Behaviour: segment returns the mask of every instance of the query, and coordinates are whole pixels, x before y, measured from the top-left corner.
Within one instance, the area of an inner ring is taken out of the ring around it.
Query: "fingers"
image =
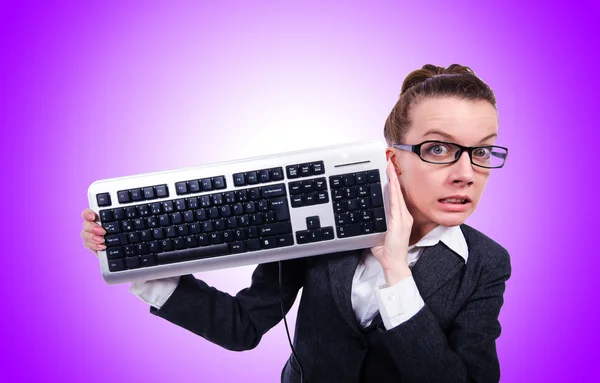
[[[96,214],[89,208],[88,208],[84,210],[81,215],[84,220],[93,222],[96,218]]]
[[[390,193],[393,198],[389,198],[391,203],[393,199],[395,208],[399,209],[403,212],[409,212],[405,202],[395,168],[391,160],[388,169],[388,175],[390,179],[391,188]],[[394,209],[392,206],[391,210],[393,211]]]

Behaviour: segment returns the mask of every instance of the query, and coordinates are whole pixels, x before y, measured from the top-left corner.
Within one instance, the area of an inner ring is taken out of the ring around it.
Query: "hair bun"
[[[426,64],[421,69],[413,71],[407,76],[402,85],[401,95],[405,93],[410,88],[431,78],[443,75],[468,74],[476,75],[471,68],[457,64],[453,64],[446,68],[430,64]]]

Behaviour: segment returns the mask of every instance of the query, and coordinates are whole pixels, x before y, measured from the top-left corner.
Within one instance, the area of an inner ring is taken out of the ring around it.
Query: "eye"
[[[431,144],[427,146],[426,151],[430,154],[438,156],[442,156],[447,154],[449,151],[449,147],[446,145],[439,143],[431,143]]]
[[[473,155],[479,158],[489,158],[491,153],[492,149],[488,147],[480,147],[482,148],[478,148],[473,151]]]

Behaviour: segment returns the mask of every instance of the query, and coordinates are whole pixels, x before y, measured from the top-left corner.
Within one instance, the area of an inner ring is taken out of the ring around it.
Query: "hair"
[[[490,87],[477,76],[471,68],[457,64],[453,64],[446,68],[429,64],[425,64],[421,69],[415,70],[408,74],[403,83],[399,99],[391,111],[385,123],[384,130],[384,137],[389,145],[402,142],[411,124],[409,114],[410,108],[425,98],[457,97],[461,99],[477,101],[482,100],[488,101],[497,110],[495,95]]]

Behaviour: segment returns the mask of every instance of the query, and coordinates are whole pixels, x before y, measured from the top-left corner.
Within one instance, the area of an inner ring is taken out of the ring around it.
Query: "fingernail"
[[[98,226],[94,228],[94,233],[99,235],[103,235],[104,233],[104,229]]]
[[[104,245],[98,245],[100,250],[105,250],[106,248],[106,246]]]
[[[92,214],[90,212],[88,215],[88,219],[91,220],[92,220],[96,217]]]

